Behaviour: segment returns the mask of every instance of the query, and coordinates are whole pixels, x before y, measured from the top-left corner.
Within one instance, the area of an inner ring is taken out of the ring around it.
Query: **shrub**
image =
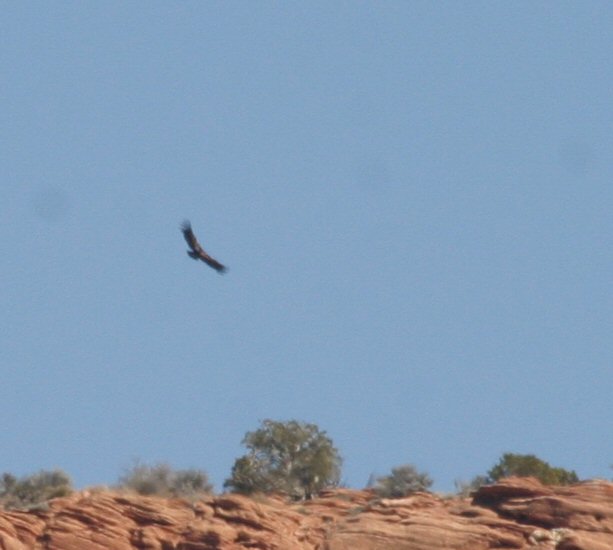
[[[119,478],[118,487],[134,491],[142,495],[153,495],[173,497],[189,497],[212,492],[212,487],[205,472],[196,469],[176,470],[166,463],[161,463],[151,466],[138,461]]]
[[[457,480],[454,482],[456,489],[457,494],[461,497],[469,497],[473,492],[477,491],[480,487],[489,483],[488,477],[483,475],[476,475],[471,481],[467,482],[461,480]]]
[[[235,460],[230,479],[225,480],[224,487],[240,493],[249,494],[256,492],[284,492],[295,498],[309,498],[324,488],[338,486],[340,476],[341,458],[331,439],[315,425],[295,421],[281,422],[270,420],[264,420],[260,429],[246,434],[242,442],[249,450],[247,454]]]
[[[488,473],[488,482],[494,482],[502,478],[513,476],[524,477],[532,476],[540,480],[543,484],[554,485],[566,485],[580,481],[577,475],[574,471],[570,471],[557,467],[552,467],[546,462],[533,455],[525,455],[509,453],[505,453],[499,461]]]
[[[66,496],[73,492],[71,478],[61,470],[48,471],[42,470],[37,473],[18,478],[9,473],[4,473],[0,482],[0,503],[6,508],[25,508],[35,506],[54,498]]]
[[[433,482],[427,473],[421,473],[417,471],[416,467],[410,464],[407,464],[393,468],[390,475],[377,478],[373,488],[379,496],[387,498],[400,498],[419,491],[425,491],[431,486]]]

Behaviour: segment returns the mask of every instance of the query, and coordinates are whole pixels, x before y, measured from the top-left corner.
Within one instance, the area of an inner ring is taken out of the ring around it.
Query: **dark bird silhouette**
[[[182,224],[181,229],[185,239],[191,249],[187,253],[190,257],[196,260],[201,260],[220,273],[224,273],[227,269],[225,266],[207,254],[198,241],[192,230],[191,225],[189,221],[186,221]]]

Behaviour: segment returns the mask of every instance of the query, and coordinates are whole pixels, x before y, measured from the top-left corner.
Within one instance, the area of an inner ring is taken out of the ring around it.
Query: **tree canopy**
[[[283,422],[266,419],[258,430],[246,434],[242,442],[248,448],[248,453],[235,461],[230,478],[225,481],[224,486],[234,491],[248,494],[256,492],[284,492],[295,498],[309,498],[324,488],[338,486],[342,460],[331,439],[315,425],[292,420]]]
[[[579,481],[577,474],[573,471],[569,471],[559,467],[552,467],[546,462],[531,454],[525,455],[509,453],[505,453],[498,462],[488,473],[488,478],[489,482],[494,482],[504,477],[517,476],[522,477],[531,476],[535,477],[545,484],[556,485],[568,485]]]

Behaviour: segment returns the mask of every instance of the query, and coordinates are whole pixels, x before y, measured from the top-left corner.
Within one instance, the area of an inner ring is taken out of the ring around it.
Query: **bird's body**
[[[186,241],[191,249],[187,253],[190,257],[196,260],[201,260],[221,274],[228,269],[222,264],[207,254],[198,241],[193,232],[189,221],[185,221],[181,227],[182,232]]]

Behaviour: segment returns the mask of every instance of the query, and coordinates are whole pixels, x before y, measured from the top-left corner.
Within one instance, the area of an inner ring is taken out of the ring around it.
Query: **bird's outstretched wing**
[[[187,253],[190,257],[197,260],[200,259],[212,268],[221,273],[225,272],[228,269],[222,264],[207,254],[198,241],[194,234],[189,221],[185,221],[182,225],[181,228],[185,239],[191,249]]]

